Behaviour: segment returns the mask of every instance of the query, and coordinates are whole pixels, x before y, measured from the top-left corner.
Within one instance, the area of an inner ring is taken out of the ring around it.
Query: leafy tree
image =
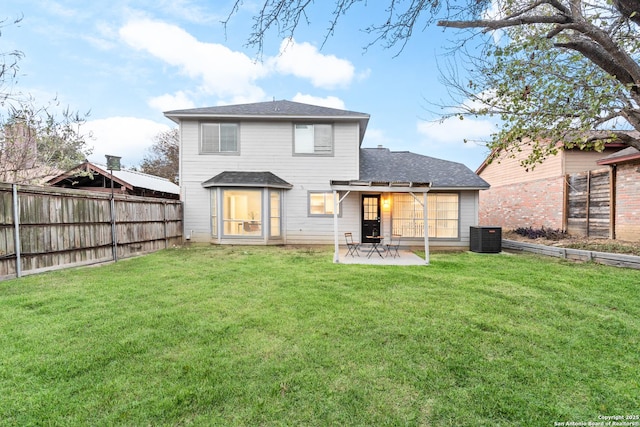
[[[636,0],[413,0],[374,3],[363,0],[336,0],[334,9],[327,18],[328,26],[326,37],[330,37],[342,16],[355,11],[357,7],[384,8],[384,19],[363,29],[373,36],[371,43],[381,43],[386,47],[399,46],[400,53],[415,31],[431,24],[460,30],[458,42],[452,50],[452,59],[442,73],[443,81],[451,90],[454,110],[447,109],[442,118],[454,116],[496,116],[502,120],[504,126],[493,137],[488,147],[512,151],[522,150],[525,144],[531,146],[531,155],[525,163],[530,166],[556,152],[559,145],[588,149],[600,149],[605,142],[618,139],[640,149],[640,69],[640,2]],[[254,19],[253,30],[247,42],[262,51],[264,38],[269,31],[277,31],[280,36],[291,37],[302,22],[308,25],[314,2],[307,0],[264,0]],[[227,22],[237,11],[243,0],[237,0]],[[458,73],[458,66],[464,66],[464,73]]]
[[[0,134],[0,181],[26,184],[40,183],[44,180],[71,168],[82,162],[92,152],[86,145],[86,140],[88,136],[81,133],[80,129],[85,119],[77,113],[66,109],[59,115],[53,111],[56,106],[49,105],[44,107],[38,107],[32,101],[21,100],[16,104],[8,105],[6,109],[7,117],[1,119],[2,127]]]
[[[140,165],[143,172],[165,178],[177,184],[179,171],[179,135],[177,127],[170,130],[158,133],[154,138],[154,143],[149,149],[147,154]]]
[[[19,70],[19,62],[23,57],[24,55],[21,51],[13,50],[14,51],[0,52],[0,106],[4,106],[6,102],[10,99],[14,91],[13,86],[17,78]],[[7,25],[7,20],[0,20],[0,36],[3,28]],[[20,22],[21,18],[18,18],[11,23],[16,24]]]
[[[9,52],[0,52],[0,181],[15,183],[40,183],[45,179],[72,167],[84,160],[91,152],[87,145],[87,140],[90,136],[81,133],[81,127],[89,113],[83,116],[68,109],[58,112],[59,104],[54,100],[41,107],[30,97],[23,94],[16,89],[19,70],[19,61],[25,56],[19,50]],[[5,21],[0,21],[0,30],[4,27]],[[18,23],[22,18],[18,18],[13,23]]]

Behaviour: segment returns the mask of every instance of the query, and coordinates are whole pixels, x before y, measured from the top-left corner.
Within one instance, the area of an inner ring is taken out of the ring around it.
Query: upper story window
[[[203,123],[201,126],[201,135],[200,154],[206,154],[229,153],[238,153],[238,124],[234,123]]]
[[[333,126],[330,124],[294,124],[294,154],[333,155]]]

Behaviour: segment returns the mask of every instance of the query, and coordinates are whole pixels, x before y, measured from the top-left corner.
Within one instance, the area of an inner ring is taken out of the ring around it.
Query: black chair
[[[400,246],[401,236],[402,235],[396,234],[392,234],[390,237],[390,241],[386,245],[387,251],[386,256],[390,255],[394,258],[400,256],[398,251]]]
[[[348,250],[346,256],[351,255],[353,258],[356,255],[360,256],[359,250],[360,244],[361,243],[353,241],[353,236],[351,232],[346,232],[345,234],[345,238]]]

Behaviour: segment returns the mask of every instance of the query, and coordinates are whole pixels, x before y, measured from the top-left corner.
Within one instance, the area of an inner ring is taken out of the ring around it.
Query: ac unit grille
[[[470,229],[470,249],[472,252],[485,253],[497,253],[501,252],[501,242],[502,240],[500,227],[479,226],[472,226]]]

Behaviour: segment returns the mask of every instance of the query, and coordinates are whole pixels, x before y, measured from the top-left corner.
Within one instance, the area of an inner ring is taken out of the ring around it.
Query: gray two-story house
[[[191,241],[226,244],[339,244],[345,232],[352,232],[359,241],[367,242],[367,236],[400,234],[404,245],[420,246],[429,239],[431,247],[469,248],[469,226],[478,225],[478,191],[488,188],[488,184],[464,165],[407,152],[393,152],[385,148],[361,148],[369,120],[368,114],[284,101],[269,102],[169,111],[164,115],[180,125],[180,182],[184,211],[185,234]],[[425,217],[428,231],[425,236]]]

